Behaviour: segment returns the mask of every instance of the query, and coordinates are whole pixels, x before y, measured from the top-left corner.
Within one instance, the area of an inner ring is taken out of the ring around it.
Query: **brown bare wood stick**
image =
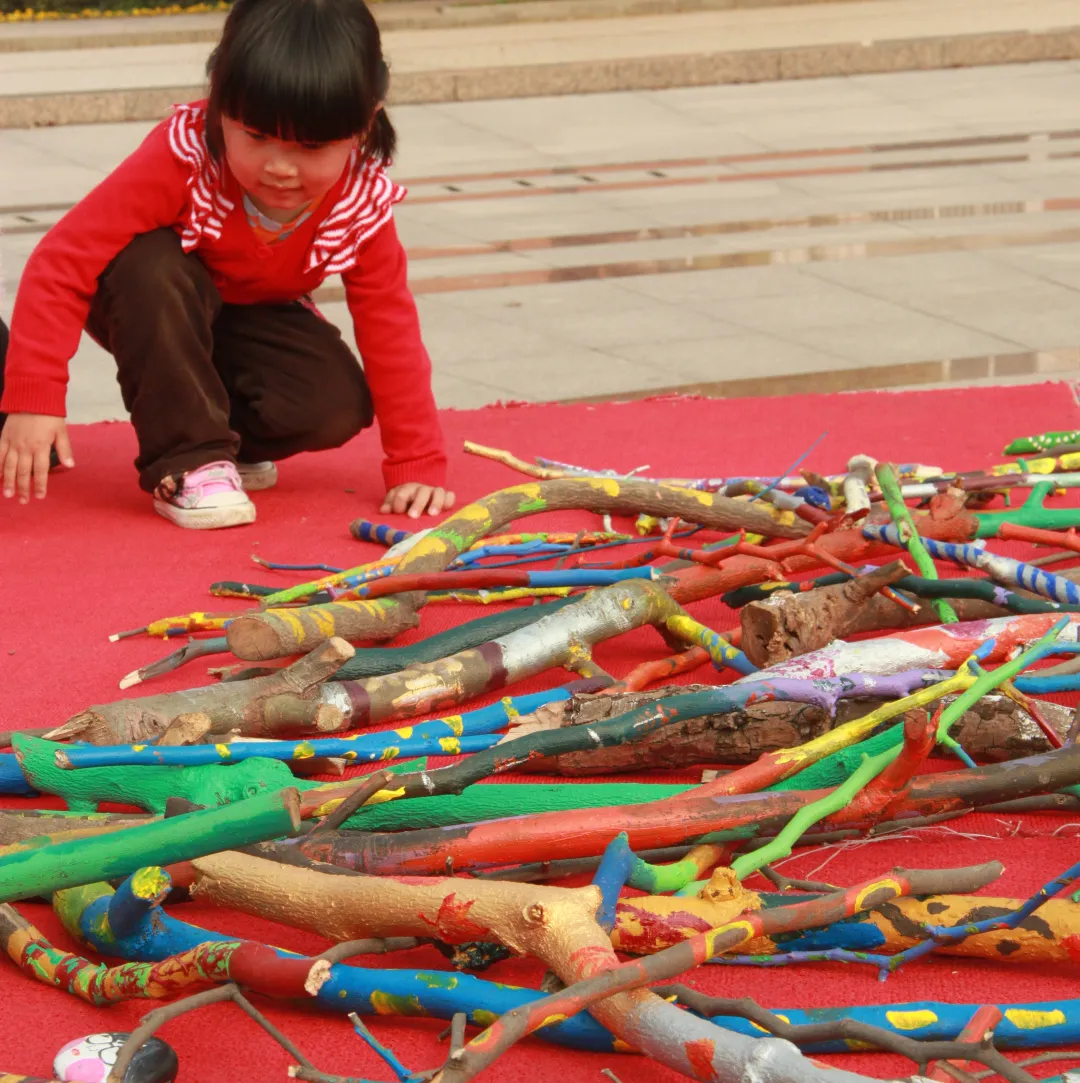
[[[750,997],[735,999],[710,997],[679,983],[652,988],[654,992],[663,997],[674,996],[693,1012],[706,1018],[728,1015],[749,1020],[775,1036],[799,1044],[843,1040],[863,1042],[887,1052],[896,1053],[913,1061],[922,1069],[933,1059],[968,1059],[986,1065],[1012,1083],[1034,1083],[1032,1076],[987,1043],[966,1041],[919,1041],[875,1026],[846,1019],[817,1024],[792,1025],[762,1007]]]
[[[309,834],[309,839],[337,829],[372,797],[393,780],[394,776],[392,772],[384,770],[376,773],[368,778],[365,782],[342,800]]]
[[[1026,1068],[1050,1062],[1073,1061],[1080,1060],[1080,1051],[1059,1051],[1055,1050],[1042,1053],[1014,1062],[1017,1068]],[[974,1073],[975,1079],[984,1079],[997,1074],[992,1070]]]
[[[869,602],[881,589],[911,573],[902,560],[897,560],[870,572],[858,575],[842,583],[801,593],[777,591],[765,599],[747,604],[740,611],[743,650],[755,665],[764,666],[819,648],[862,629],[860,625]],[[890,601],[885,613],[904,612],[901,607]]]

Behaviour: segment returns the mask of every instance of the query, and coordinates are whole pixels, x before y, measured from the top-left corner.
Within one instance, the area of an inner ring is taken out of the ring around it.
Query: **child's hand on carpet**
[[[441,487],[434,487],[412,482],[396,486],[388,491],[381,507],[381,513],[407,514],[413,518],[419,518],[426,510],[429,515],[438,515],[441,511],[451,509],[455,502],[455,494]]]
[[[66,467],[75,466],[64,418],[47,415],[24,413],[14,413],[9,415],[0,435],[0,467],[3,477],[3,496],[8,499],[18,494],[19,503],[25,504],[29,502],[32,480],[34,495],[41,499],[46,495],[50,461],[50,452],[54,444],[60,461]]]

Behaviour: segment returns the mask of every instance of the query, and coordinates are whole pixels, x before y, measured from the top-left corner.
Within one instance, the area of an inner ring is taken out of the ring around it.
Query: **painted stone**
[[[104,1083],[116,1062],[123,1044],[130,1035],[126,1033],[98,1033],[70,1042],[59,1051],[54,1061],[54,1072],[57,1079],[66,1083]],[[178,1059],[174,1050],[165,1042],[152,1036],[136,1053],[125,1073],[123,1083],[173,1083],[178,1073]]]

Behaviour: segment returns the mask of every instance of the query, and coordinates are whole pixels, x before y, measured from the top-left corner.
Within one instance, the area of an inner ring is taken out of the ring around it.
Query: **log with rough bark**
[[[571,777],[632,772],[654,768],[670,769],[703,764],[743,764],[753,762],[760,754],[801,744],[872,711],[878,702],[862,698],[840,700],[833,718],[819,705],[782,701],[749,703],[734,711],[674,721],[638,741],[533,760],[520,770]],[[949,732],[978,763],[994,763],[1051,750],[1049,741],[1023,708],[1005,695],[986,696],[963,714]],[[610,695],[580,694],[537,711],[555,727],[592,724],[620,715],[664,696],[703,690],[705,686],[692,685]],[[1072,709],[1042,700],[1039,710],[1063,739],[1071,726]],[[941,701],[946,707],[956,698],[948,696]]]
[[[44,736],[50,740],[76,740],[99,744],[129,744],[150,741],[167,731],[179,716],[202,712],[213,721],[209,735],[237,733],[246,736],[274,738],[341,728],[341,708],[323,698],[324,681],[356,652],[342,639],[332,639],[286,668],[269,676],[126,700],[87,708]]]
[[[465,550],[485,536],[523,516],[578,507],[599,512],[641,511],[660,516],[677,516],[686,521],[711,528],[740,530],[781,538],[800,538],[810,531],[806,523],[768,505],[736,500],[704,492],[638,481],[591,478],[570,478],[519,485],[498,491],[457,511],[423,537],[403,558],[390,577],[442,571]],[[425,599],[423,593],[414,592],[375,602],[327,603],[295,609],[249,614],[232,621],[226,633],[229,647],[240,659],[257,660],[280,657],[308,650],[334,635],[349,639],[385,639],[397,633],[395,613],[405,607],[413,616]]]
[[[778,591],[765,600],[749,603],[741,609],[742,650],[754,664],[763,668],[826,646],[832,641],[862,632],[901,628],[940,623],[933,607],[925,603],[914,613],[878,592],[881,586],[896,582],[908,574],[902,561],[896,561],[873,572],[841,583],[804,592]],[[1008,610],[976,599],[954,599],[951,603],[962,621],[968,621],[1007,616]]]

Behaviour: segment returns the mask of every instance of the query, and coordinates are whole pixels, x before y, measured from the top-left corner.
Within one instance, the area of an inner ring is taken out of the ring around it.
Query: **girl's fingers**
[[[15,480],[18,457],[17,451],[6,443],[0,449],[3,474],[3,494],[5,498],[12,498],[15,493]]]
[[[451,491],[447,491],[443,503],[443,507],[448,510],[454,506],[456,501],[455,493]]]
[[[432,495],[432,489],[427,486],[418,486],[416,490],[410,507],[408,513],[410,518],[420,518]]]
[[[19,502],[24,505],[29,502],[31,477],[33,469],[33,456],[31,452],[24,450],[19,452],[15,470],[15,484]]]
[[[410,501],[416,491],[416,486],[411,485],[407,485],[398,488],[394,493],[392,504],[392,512],[399,515],[404,514],[408,511]]]
[[[69,437],[65,425],[58,434],[55,441],[55,445],[58,457],[62,465],[69,468],[75,465]]]
[[[432,492],[428,508],[428,514],[434,516],[440,514],[444,507],[445,491],[441,488],[435,488]]]
[[[49,472],[51,443],[34,453],[32,460],[34,495],[39,499],[46,497]]]

